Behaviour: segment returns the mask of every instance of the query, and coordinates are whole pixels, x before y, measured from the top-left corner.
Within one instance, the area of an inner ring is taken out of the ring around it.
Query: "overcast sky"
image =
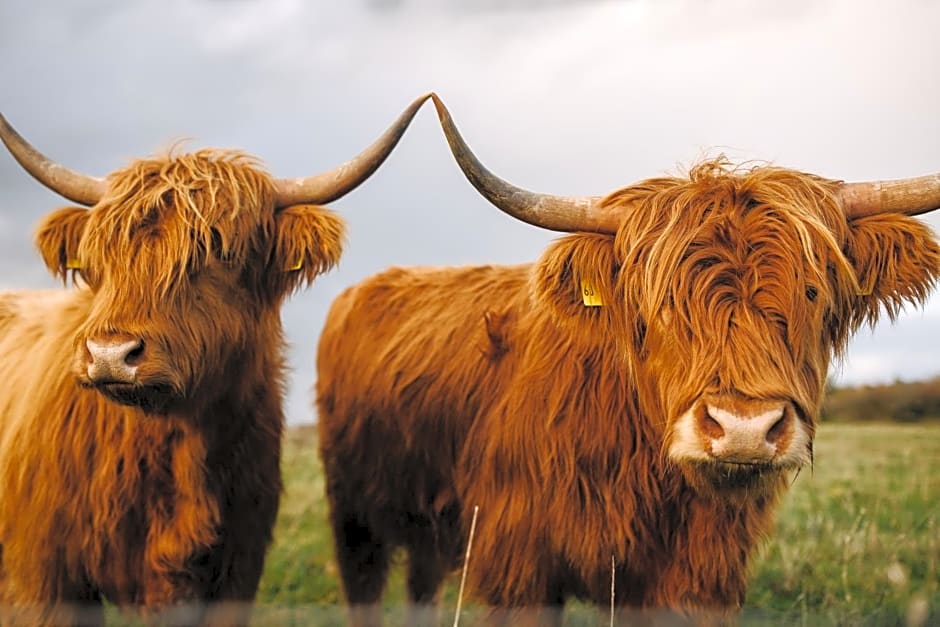
[[[861,180],[914,176],[940,170],[940,6],[935,0],[800,0],[781,2],[750,0],[322,0],[35,0],[0,2],[0,112],[42,152],[76,170],[99,176],[187,137],[191,146],[239,147],[261,158],[276,176],[293,177],[322,171],[345,161],[373,140],[415,96],[432,89],[441,95],[477,156],[502,177],[532,190],[567,195],[601,195],[645,177],[682,171],[702,156],[723,152],[738,160],[764,160],[834,178]],[[339,267],[290,301],[283,314],[291,346],[290,421],[310,422],[316,341],[329,303],[343,288],[390,265],[512,263],[533,260],[556,234],[521,224],[495,210],[466,183],[447,150],[431,107],[426,107],[378,174],[333,206],[349,220],[349,242]],[[846,362],[832,371],[839,383],[870,383],[940,375],[940,298],[936,294],[925,309],[905,313],[895,327],[884,324],[856,336]],[[41,216],[66,202],[35,183],[3,150],[0,165],[0,288],[55,286],[32,246],[32,231]],[[940,230],[940,214],[926,220]]]

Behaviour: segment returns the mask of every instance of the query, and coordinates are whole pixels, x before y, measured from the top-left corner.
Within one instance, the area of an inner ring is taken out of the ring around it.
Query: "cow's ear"
[[[854,322],[856,326],[865,322],[874,323],[883,309],[893,321],[905,304],[922,305],[940,277],[940,246],[933,231],[923,222],[917,219],[896,214],[883,214],[856,219],[849,223],[849,235],[845,252],[856,273],[859,286],[855,299]]]
[[[303,285],[311,283],[316,277],[334,267],[341,256],[345,234],[345,223],[343,219],[321,206],[309,205],[293,205],[280,210],[276,217],[276,239],[266,282],[274,287],[279,297]]]
[[[79,246],[89,217],[89,210],[78,207],[65,207],[53,212],[45,217],[40,223],[35,235],[35,242],[46,265],[53,275],[65,280],[70,270],[78,270],[81,266],[81,261],[78,257]]]
[[[593,319],[608,324],[621,299],[616,294],[616,276],[619,266],[614,252],[614,236],[595,234],[578,234],[561,238],[549,246],[537,263],[533,279],[534,294],[539,303],[553,312],[561,325],[571,322],[580,324],[586,319]]]

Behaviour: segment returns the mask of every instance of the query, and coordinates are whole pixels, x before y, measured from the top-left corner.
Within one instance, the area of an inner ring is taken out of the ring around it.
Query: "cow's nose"
[[[794,418],[786,403],[782,403],[749,408],[734,404],[734,408],[710,403],[706,405],[706,411],[701,418],[700,431],[710,439],[712,455],[720,461],[735,463],[758,463],[767,462],[773,459],[788,431]]]
[[[89,379],[96,383],[133,383],[136,378],[137,368],[143,357],[144,351],[144,341],[139,339],[119,340],[97,340],[87,339],[86,344],[89,355],[86,371]]]

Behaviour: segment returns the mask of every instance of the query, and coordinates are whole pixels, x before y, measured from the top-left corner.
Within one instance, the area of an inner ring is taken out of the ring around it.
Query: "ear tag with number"
[[[81,262],[77,259],[73,258],[69,258],[66,263],[66,269],[81,269]]]
[[[584,306],[591,307],[603,306],[603,301],[598,291],[590,281],[583,279],[581,281],[581,293]]]
[[[302,268],[303,266],[303,258],[301,257],[291,266],[286,269],[286,271],[290,272],[291,271],[296,271]]]

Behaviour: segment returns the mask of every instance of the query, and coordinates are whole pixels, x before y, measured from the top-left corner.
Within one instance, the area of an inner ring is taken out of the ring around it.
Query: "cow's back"
[[[322,333],[318,351],[317,403],[321,454],[326,467],[332,497],[354,499],[358,508],[380,518],[380,527],[400,513],[419,514],[432,518],[457,505],[452,472],[460,446],[483,398],[492,401],[512,360],[512,329],[520,305],[528,300],[528,266],[501,267],[481,266],[462,268],[394,268],[370,278],[344,292],[333,302]]]

